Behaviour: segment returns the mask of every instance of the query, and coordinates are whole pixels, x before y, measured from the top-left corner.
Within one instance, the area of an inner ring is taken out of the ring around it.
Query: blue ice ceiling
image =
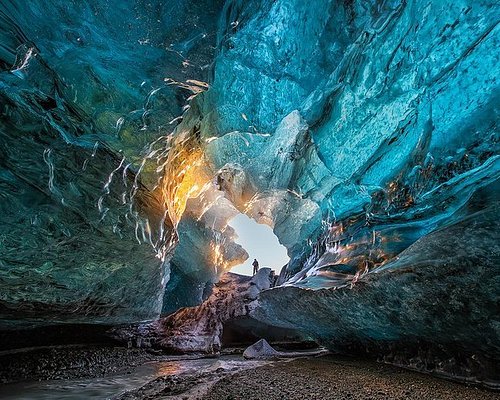
[[[499,356],[498,301],[498,206],[500,163],[498,144],[499,6],[493,1],[304,1],[300,0],[204,1],[61,1],[3,1],[0,5],[0,285],[0,311],[3,320],[17,323],[80,321],[106,323],[142,321],[203,300],[220,274],[249,256],[233,239],[235,234],[225,223],[240,212],[271,226],[292,259],[279,278],[282,286],[263,295],[256,317],[288,328],[291,323],[332,346],[338,338],[357,337],[365,343],[402,340],[457,341],[473,348],[471,325],[481,327],[482,352]],[[410,329],[407,319],[415,312],[408,304],[419,304],[420,327],[439,321],[432,329]],[[453,305],[453,312],[433,313],[440,302]],[[391,308],[378,314],[374,311],[390,297]],[[309,320],[299,310],[308,310]]]
[[[206,151],[218,168],[235,163],[248,172],[257,193],[250,211],[256,219],[270,218],[280,239],[299,260],[289,266],[289,272],[304,268],[304,260],[298,247],[321,231],[322,241],[336,243],[337,249],[325,255],[316,267],[348,261],[356,270],[381,264],[436,228],[454,223],[477,208],[466,206],[474,192],[497,181],[499,172],[498,147],[498,8],[491,2],[476,3],[472,6],[465,2],[327,2],[320,8],[298,1],[228,3],[220,32],[220,50],[215,63],[214,81],[203,102],[202,133],[211,138]],[[306,265],[314,264],[320,255],[312,257],[309,249]],[[347,242],[351,248],[343,252]]]

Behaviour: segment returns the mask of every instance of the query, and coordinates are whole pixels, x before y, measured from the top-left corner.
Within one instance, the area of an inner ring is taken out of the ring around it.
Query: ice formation
[[[25,2],[3,1],[0,5],[0,284],[0,313],[2,328],[37,323],[84,322],[101,323],[140,322],[183,307],[195,305],[210,296],[212,286],[222,273],[249,255],[232,241],[234,234],[226,222],[240,212],[271,226],[292,259],[279,277],[280,287],[262,293],[253,317],[278,326],[302,330],[330,347],[391,354],[393,361],[425,369],[486,380],[500,358],[498,212],[500,162],[498,147],[499,8],[495,1],[339,0],[311,1],[289,0],[163,1],[92,1],[75,4],[54,0]]]
[[[223,275],[214,288],[210,296],[199,306],[183,308],[172,314],[153,322],[134,326],[120,327],[112,330],[112,337],[130,346],[149,347],[183,353],[205,353],[212,354],[219,353],[222,348],[225,324],[229,322],[240,321],[249,324],[251,328],[239,327],[239,335],[245,331],[260,330],[260,335],[264,330],[266,337],[271,338],[281,334],[280,339],[287,334],[297,336],[293,329],[276,329],[273,333],[273,325],[267,326],[259,326],[259,322],[249,316],[251,311],[256,307],[259,294],[263,291],[269,289],[274,282],[274,276],[269,268],[262,268],[252,277],[229,273]],[[251,336],[251,332],[247,332]]]

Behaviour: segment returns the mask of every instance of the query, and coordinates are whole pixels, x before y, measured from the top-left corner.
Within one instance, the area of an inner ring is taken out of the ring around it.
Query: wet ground
[[[198,358],[182,356],[157,356],[135,350],[117,349],[110,359],[96,358],[93,350],[76,363],[82,349],[75,352],[69,349],[50,349],[49,356],[45,355],[32,364],[42,366],[56,356],[61,357],[58,364],[61,369],[55,376],[61,379],[37,380],[28,380],[0,385],[0,400],[99,399],[134,400],[147,399],[218,400],[288,400],[327,399],[344,400],[413,399],[417,400],[436,399],[447,399],[485,400],[500,399],[500,393],[445,380],[391,366],[364,360],[335,356],[293,359],[284,361],[246,361],[239,355],[227,355],[216,358]],[[124,365],[133,356],[140,365]],[[152,362],[148,357],[156,358]],[[34,367],[28,364],[28,370]],[[79,373],[82,377],[73,377]],[[23,357],[29,357],[27,352]]]
[[[0,352],[0,384],[31,380],[45,380],[91,378],[129,372],[148,361],[161,361],[165,358],[157,354],[139,349],[128,349],[124,347],[101,345],[66,345],[64,346],[43,346],[5,351]]]
[[[153,392],[160,391],[161,382],[168,382],[167,386],[172,388],[169,392],[174,392],[174,383],[181,387],[179,393],[187,391],[197,385],[205,386],[207,383],[214,382],[218,376],[223,376],[225,371],[232,372],[264,364],[260,362],[246,362],[239,356],[227,356],[219,358],[187,359],[183,357],[175,357],[162,361],[153,361],[124,372],[97,377],[78,379],[64,379],[41,381],[27,381],[0,385],[0,400],[48,400],[59,399],[66,400],[89,399],[134,398],[144,398],[144,390],[138,391],[143,386],[147,387],[149,382],[155,382],[149,385],[155,388]]]
[[[205,400],[324,400],[385,400],[389,399],[412,400],[487,400],[500,399],[500,393],[461,384],[383,364],[368,361],[345,358],[336,355],[311,359],[298,359],[287,362],[280,362],[238,373],[220,380],[200,399]]]

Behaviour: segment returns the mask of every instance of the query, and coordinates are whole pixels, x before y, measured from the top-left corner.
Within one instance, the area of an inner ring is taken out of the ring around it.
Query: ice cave
[[[500,390],[500,157],[499,149],[500,75],[500,4],[491,0],[0,0],[0,398],[11,399],[389,399],[494,399]],[[252,271],[252,260],[259,260],[259,271]]]

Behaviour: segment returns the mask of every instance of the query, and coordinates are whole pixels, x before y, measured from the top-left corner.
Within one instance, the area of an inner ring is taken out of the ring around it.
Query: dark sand
[[[304,358],[281,361],[267,361],[266,365],[254,368],[266,362],[244,361],[242,357],[230,356],[233,358],[222,358],[212,368],[178,374],[165,374],[150,381],[139,388],[117,395],[116,399],[131,400],[158,399],[207,400],[286,400],[329,399],[342,400],[415,399],[419,400],[436,399],[500,399],[500,393],[458,383],[370,361],[337,356],[326,356],[318,358]],[[117,373],[132,372],[135,367],[149,361],[159,361],[171,358],[146,352],[142,350],[112,347],[86,346],[41,348],[28,351],[0,353],[0,383],[28,380],[91,378],[104,376],[112,378]]]
[[[299,359],[287,362],[277,362],[270,365],[244,371],[222,378],[201,399],[206,400],[282,400],[333,399],[337,400],[400,399],[414,399],[418,400],[437,399],[500,399],[500,393],[469,386],[382,364],[337,357],[329,356],[315,359]]]
[[[0,384],[22,381],[68,379],[100,377],[133,370],[137,366],[141,365],[148,361],[162,360],[159,357],[140,349],[129,349],[121,347],[95,346],[85,345],[81,346],[54,346],[12,351],[0,352]]]

